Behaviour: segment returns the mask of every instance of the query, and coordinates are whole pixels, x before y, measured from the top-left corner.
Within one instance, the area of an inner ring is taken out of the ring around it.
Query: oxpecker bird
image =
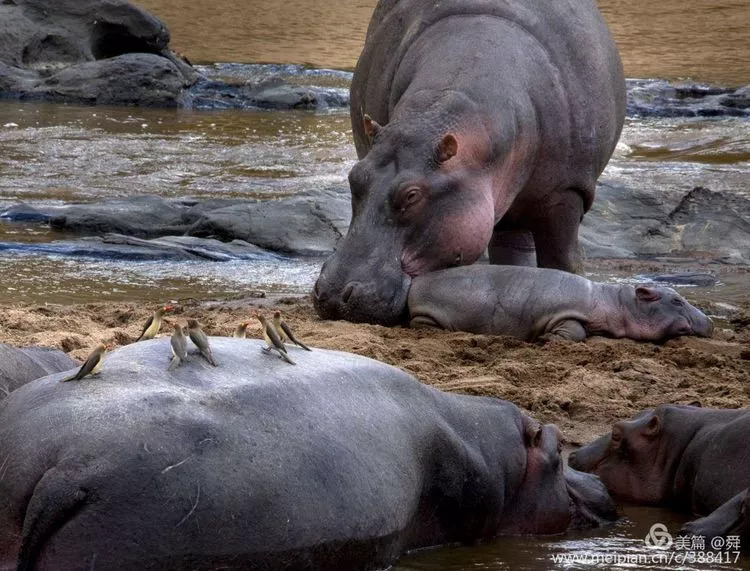
[[[99,344],[90,355],[75,375],[61,380],[62,382],[75,381],[80,380],[89,375],[96,375],[100,372],[104,359],[104,355],[107,350],[112,348],[112,345],[106,344]]]
[[[200,327],[199,323],[194,319],[188,319],[188,330],[190,339],[198,349],[200,353],[208,362],[214,366],[218,366],[218,365],[213,356],[207,337]]]
[[[235,338],[246,338],[246,329],[250,322],[244,321],[237,326],[233,334],[234,339]]]
[[[283,343],[290,342],[308,351],[312,351],[310,348],[296,338],[289,326],[282,320],[281,312],[277,310],[274,313],[273,321],[274,327],[280,339]]]
[[[295,364],[290,358],[284,345],[272,325],[268,323],[265,317],[259,313],[254,313],[255,317],[260,321],[262,333],[267,346],[267,347],[262,350],[267,353],[273,349],[279,354],[280,358],[293,365]]]
[[[161,326],[162,316],[167,312],[171,311],[175,308],[170,305],[166,305],[157,309],[153,314],[146,322],[140,335],[136,340],[137,341],[153,339],[159,331]]]
[[[172,358],[168,370],[173,369],[180,365],[187,360],[187,341],[182,326],[176,323],[174,327],[174,332],[171,339]]]

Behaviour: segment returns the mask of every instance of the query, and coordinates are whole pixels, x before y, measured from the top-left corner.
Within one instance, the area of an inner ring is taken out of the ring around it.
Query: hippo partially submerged
[[[218,369],[197,358],[168,372],[169,339],[156,339],[120,348],[108,356],[98,378],[61,384],[62,374],[45,377],[20,388],[0,404],[0,569],[56,569],[125,568],[360,569],[384,569],[407,549],[450,542],[479,540],[506,533],[560,533],[573,526],[598,524],[615,518],[612,502],[597,477],[562,468],[558,428],[551,425],[541,427],[510,403],[491,398],[444,393],[421,384],[399,369],[356,355],[320,350],[310,352],[293,349],[296,368],[261,352],[261,341],[211,337]]]
[[[750,485],[750,452],[747,443],[750,438],[750,412],[746,409],[706,409],[692,406],[662,405],[654,409],[645,410],[631,420],[617,422],[610,433],[571,453],[568,463],[571,467],[598,475],[613,495],[626,500],[645,504],[670,506],[689,511],[697,515],[710,515],[687,525],[685,530],[701,535],[747,534],[749,527],[746,510],[747,490]]]
[[[596,181],[615,147],[625,116],[625,86],[619,54],[593,0],[444,0],[381,0],[375,9],[351,85],[351,119],[359,162],[349,172],[353,218],[348,232],[323,267],[314,291],[317,312],[325,318],[393,324],[403,318],[410,279],[444,267],[472,264],[488,247],[492,263],[527,264],[535,258],[539,266],[574,271],[578,264],[578,227],[583,215],[592,206]]]
[[[435,327],[485,334],[507,335],[529,340],[559,338],[580,341],[590,335],[602,335],[650,341],[661,341],[681,335],[710,336],[713,330],[713,322],[671,288],[656,285],[640,286],[596,283],[580,276],[557,270],[527,267],[474,265],[470,267],[447,269],[426,274],[413,279],[408,299],[411,327]]]

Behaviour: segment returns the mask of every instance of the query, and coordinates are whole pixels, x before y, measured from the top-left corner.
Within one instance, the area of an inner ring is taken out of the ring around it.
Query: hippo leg
[[[572,319],[567,319],[559,322],[547,333],[539,337],[538,340],[544,342],[555,340],[583,341],[587,336],[586,330],[579,321]]]
[[[746,489],[733,497],[707,516],[687,523],[680,529],[680,534],[702,536],[709,539],[718,536],[739,535],[746,540],[750,534],[750,518],[748,512],[748,505],[750,501],[750,489]],[[748,546],[743,544],[743,549],[747,550]]]
[[[494,228],[492,237],[488,246],[488,253],[490,264],[501,265],[526,266],[536,267],[537,263],[535,245],[533,236],[530,232],[523,230],[504,229],[499,225]]]
[[[584,193],[575,189],[570,189],[551,195],[548,202],[539,205],[537,213],[532,222],[532,232],[536,248],[536,259],[539,267],[558,269],[574,273],[580,272],[581,268],[580,254],[578,244],[578,229],[585,211],[583,197]]]

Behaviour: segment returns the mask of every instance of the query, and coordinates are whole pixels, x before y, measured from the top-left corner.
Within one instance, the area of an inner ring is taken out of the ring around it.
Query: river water
[[[169,196],[272,198],[322,189],[346,189],[346,174],[355,161],[347,110],[311,112],[209,111],[90,107],[0,101],[0,208],[19,202],[56,204],[146,194]],[[172,30],[173,46],[197,63],[232,62],[274,62],[306,64],[320,68],[353,69],[375,0],[254,1],[251,10],[232,0],[144,0],[139,4],[163,18]],[[63,303],[102,300],[159,300],[241,295],[249,289],[302,293],[310,290],[322,262],[315,258],[286,258],[278,262],[123,262],[3,252],[0,256],[0,301],[55,302]],[[628,77],[689,79],[728,86],[750,84],[750,3],[745,0],[603,0],[599,3],[619,43]],[[728,193],[750,195],[750,121],[740,118],[629,118],[617,149],[603,177],[660,193],[684,192],[697,185]],[[557,538],[507,538],[476,548],[443,548],[410,555],[400,562],[398,570],[577,569],[591,565],[553,562],[553,555],[653,554],[642,543],[652,523],[661,522],[676,530],[682,521],[670,511],[626,508],[626,519],[611,528]],[[683,291],[687,297],[734,303],[748,298],[747,275],[727,272],[717,286]],[[0,242],[47,242],[64,238],[44,226],[0,223]],[[346,88],[347,74],[322,72],[313,80],[301,73],[298,81]],[[742,569],[739,565],[669,565],[670,569]],[[239,77],[263,75],[265,68],[254,66],[231,67]],[[593,274],[600,279],[636,279],[600,271]],[[606,569],[616,566],[603,560],[594,567]],[[637,568],[665,568],[657,564]]]

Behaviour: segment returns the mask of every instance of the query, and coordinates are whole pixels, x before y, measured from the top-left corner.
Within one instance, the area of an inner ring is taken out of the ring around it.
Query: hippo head
[[[627,299],[623,300],[624,305],[629,309],[625,324],[626,336],[635,339],[650,341],[663,341],[670,338],[685,335],[696,335],[706,337],[710,337],[713,331],[713,322],[703,313],[689,303],[673,289],[662,286],[639,286],[634,289],[634,295],[630,298],[632,289],[628,288]]]
[[[349,175],[352,204],[352,221],[347,235],[339,242],[336,252],[325,262],[313,292],[316,309],[322,318],[370,322],[388,325],[396,324],[405,318],[407,295],[412,277],[441,268],[472,263],[483,253],[490,239],[494,224],[494,210],[491,188],[482,169],[472,167],[462,156],[462,145],[470,147],[469,138],[402,122],[381,127],[366,116],[365,131],[373,142],[368,154],[353,167]]]
[[[613,427],[611,433],[604,435],[578,450],[571,453],[569,457],[569,464],[572,468],[598,475],[612,494],[629,501],[646,504],[658,504],[668,497],[671,481],[666,464],[672,454],[664,449],[661,410],[648,409],[630,420],[617,422]],[[680,454],[676,449],[673,454]]]
[[[572,528],[599,526],[604,523],[614,521],[617,517],[616,509],[606,489],[598,477],[566,468],[562,458],[562,440],[560,432],[555,425],[547,425],[535,428],[532,419],[524,417],[527,457],[526,472],[518,494],[515,498],[504,519],[507,523],[503,528],[503,533],[524,534],[544,534],[561,533]]]

